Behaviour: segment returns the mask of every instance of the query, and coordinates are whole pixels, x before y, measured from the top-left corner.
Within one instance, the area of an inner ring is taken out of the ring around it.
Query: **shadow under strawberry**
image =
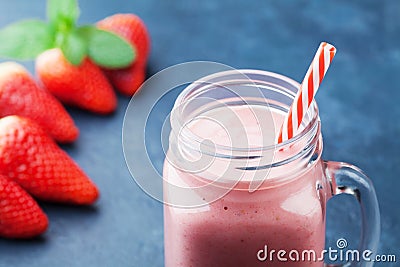
[[[84,224],[85,222],[92,223],[95,221],[91,219],[98,217],[100,208],[95,205],[86,206],[72,205],[57,203],[51,203],[39,201],[38,202],[49,218],[50,222],[50,226],[49,230],[55,225],[62,222],[68,224],[75,222],[79,224]]]

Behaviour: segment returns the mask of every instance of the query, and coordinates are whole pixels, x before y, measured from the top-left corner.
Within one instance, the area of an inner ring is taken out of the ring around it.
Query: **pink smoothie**
[[[210,267],[295,266],[322,266],[322,261],[302,261],[302,252],[314,250],[318,259],[324,247],[325,233],[325,198],[319,194],[316,185],[323,178],[322,169],[318,160],[314,165],[296,170],[289,166],[280,167],[270,171],[266,180],[260,188],[254,192],[243,190],[254,176],[254,171],[245,171],[238,184],[227,194],[210,203],[208,198],[214,189],[218,193],[219,187],[208,187],[207,192],[193,191],[194,197],[202,198],[204,205],[193,208],[183,208],[164,205],[165,239],[165,267]],[[220,145],[231,146],[233,142],[251,147],[273,144],[275,140],[276,128],[274,124],[280,125],[284,115],[272,110],[272,116],[257,116],[269,113],[266,108],[258,107],[250,109],[239,105],[233,109],[235,116],[230,118],[226,109],[209,111],[205,119],[197,119],[187,125],[193,133],[203,138],[209,139]],[[168,183],[191,186],[196,185],[209,178],[226,172],[227,161],[216,159],[205,171],[195,175],[175,169],[166,159],[163,174],[166,181],[164,188],[165,200],[173,196],[168,189]],[[274,161],[287,156],[292,151],[281,151],[274,155]],[[276,254],[280,250],[285,250],[287,254],[281,255],[281,261]],[[287,174],[286,182],[276,182]],[[238,123],[238,119],[244,126],[246,136]],[[240,179],[237,177],[224,177],[229,180]],[[298,254],[294,252],[289,256],[291,250],[296,250]],[[223,118],[223,123],[218,123]]]

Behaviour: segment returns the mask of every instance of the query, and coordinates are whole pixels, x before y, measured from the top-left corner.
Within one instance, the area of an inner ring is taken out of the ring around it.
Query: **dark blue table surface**
[[[81,0],[81,23],[90,23],[117,12],[134,12],[143,18],[151,34],[152,48],[148,71],[150,75],[174,64],[195,60],[207,60],[219,62],[238,68],[262,69],[281,73],[300,81],[320,41],[325,40],[333,43],[339,50],[317,97],[323,128],[325,158],[353,163],[363,169],[374,182],[380,204],[382,223],[380,253],[396,254],[400,261],[400,213],[399,209],[400,167],[400,85],[400,2],[395,0],[313,1],[298,0],[262,1],[229,0],[209,1],[171,1]],[[101,191],[101,199],[92,207],[75,207],[40,203],[50,219],[50,229],[41,238],[28,241],[12,241],[0,238],[0,266],[163,266],[163,224],[162,205],[142,192],[131,177],[125,164],[121,144],[121,131],[124,113],[129,101],[126,97],[119,97],[119,106],[114,115],[103,117],[73,109],[69,109],[81,131],[80,138],[73,145],[64,147],[97,184]],[[328,204],[327,245],[333,245],[338,238],[346,237],[352,247],[357,247],[359,231],[359,213],[355,202],[344,196]],[[44,18],[45,1],[0,0],[0,26],[28,17]],[[159,167],[163,159],[161,153],[155,160]],[[33,64],[27,61],[26,66],[33,71]],[[164,112],[168,111],[171,105],[165,105]],[[399,266],[386,263],[381,266]]]

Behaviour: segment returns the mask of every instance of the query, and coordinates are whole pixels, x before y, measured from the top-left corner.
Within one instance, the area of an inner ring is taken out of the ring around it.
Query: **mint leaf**
[[[107,31],[101,30],[93,26],[86,26],[80,28],[81,35],[86,37],[88,46],[88,54],[91,59],[98,65],[108,68],[123,68],[129,66],[134,60],[136,55],[133,47],[126,41],[120,37],[112,33]]]
[[[80,12],[77,0],[47,0],[47,17],[51,24],[55,25],[59,25],[61,23],[65,24],[69,27],[74,26],[79,16]]]
[[[66,36],[65,37],[64,41],[61,45],[60,47],[64,55],[70,63],[77,66],[81,64],[87,53],[87,45],[85,39],[76,31],[72,31]]]
[[[28,21],[23,21],[12,24],[0,30],[0,57],[10,58],[24,60],[33,59],[42,52],[52,47],[52,32],[45,22],[37,20],[26,20]]]

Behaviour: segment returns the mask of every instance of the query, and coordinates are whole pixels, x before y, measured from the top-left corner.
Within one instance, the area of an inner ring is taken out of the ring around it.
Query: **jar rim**
[[[208,81],[218,78],[222,78],[234,74],[238,74],[242,75],[257,86],[257,81],[252,79],[247,75],[258,75],[271,77],[285,82],[298,90],[300,88],[300,84],[296,81],[284,75],[264,70],[244,69],[231,70],[223,71],[202,77],[197,81],[189,85],[180,93],[175,102],[173,110],[180,106],[192,96],[190,95],[194,89],[198,90],[196,82],[211,83]],[[311,120],[307,124],[307,125],[298,132],[291,138],[282,142],[283,143],[261,146],[257,146],[245,148],[241,148],[217,144],[213,144],[215,149],[222,151],[227,150],[234,152],[244,152],[242,151],[251,152],[273,150],[282,150],[305,138],[314,130],[319,120],[319,109],[314,98],[307,113],[312,112]],[[203,141],[204,139],[195,134],[188,129],[186,133],[190,139],[199,143]],[[294,99],[296,92],[288,90],[290,97]],[[176,120],[180,129],[184,123],[180,120]],[[218,85],[229,82],[229,79],[221,81]],[[313,135],[310,139],[315,139]]]

